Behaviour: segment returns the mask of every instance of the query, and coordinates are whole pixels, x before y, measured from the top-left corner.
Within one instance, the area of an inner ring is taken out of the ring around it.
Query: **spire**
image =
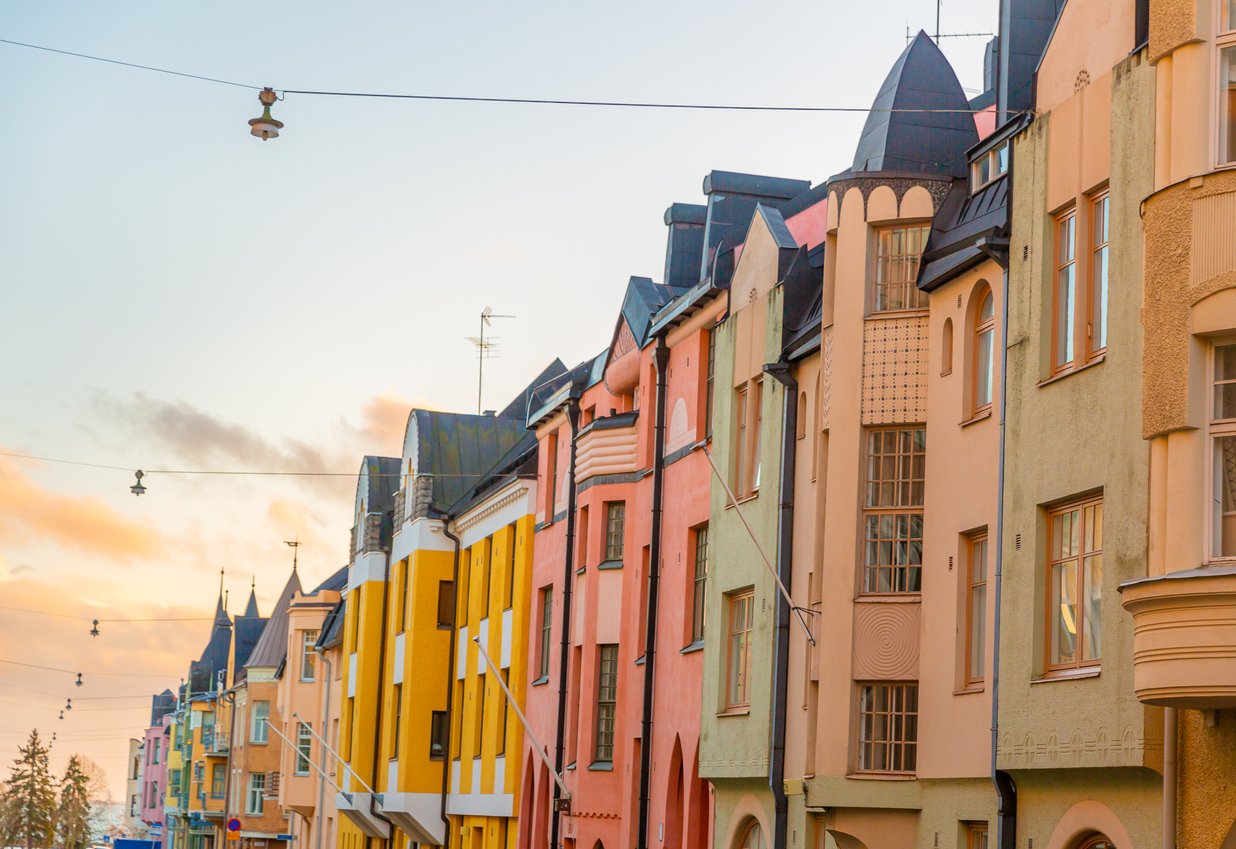
[[[251,583],[251,593],[244,613],[244,617],[259,618],[260,614],[258,609],[255,592],[255,587],[256,581],[254,577]]]
[[[230,624],[230,620],[226,611],[226,605],[223,585],[224,577],[224,570],[220,569],[220,586],[214,622],[216,626]]]

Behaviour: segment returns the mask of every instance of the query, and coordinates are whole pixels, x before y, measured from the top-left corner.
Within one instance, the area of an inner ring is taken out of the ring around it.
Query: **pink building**
[[[159,839],[164,823],[164,802],[166,790],[166,762],[170,743],[168,725],[175,709],[176,699],[170,689],[152,697],[151,724],[143,733],[142,744],[144,763],[142,771],[142,786],[139,793],[139,819],[149,830],[152,839]]]

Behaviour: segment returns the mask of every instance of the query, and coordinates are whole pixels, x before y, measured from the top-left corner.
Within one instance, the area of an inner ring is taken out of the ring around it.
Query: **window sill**
[[[753,492],[738,498],[734,501],[727,503],[724,509],[733,509],[737,503],[737,505],[742,505],[754,500],[760,495],[758,489]]]
[[[1057,382],[1080,372],[1082,372],[1099,365],[1105,362],[1105,354],[1083,364],[1060,372],[1038,382],[1035,387],[1041,388]]]
[[[866,314],[865,319],[870,320],[880,320],[927,316],[930,311],[926,308],[920,308],[918,309],[884,310],[880,311],[871,311]]]
[[[1044,673],[1039,677],[1031,679],[1030,683],[1033,685],[1060,681],[1079,680],[1099,677],[1101,673],[1101,666],[1092,666],[1074,670],[1064,670]]]
[[[645,665],[645,655],[642,655],[635,659],[634,664],[641,666]]]
[[[547,676],[542,676],[530,682],[530,686],[539,686],[547,684],[550,678],[546,675]]]
[[[749,706],[744,708],[734,708],[717,712],[716,716],[719,718],[726,717],[732,717],[747,716],[750,714],[750,710]]]
[[[577,765],[576,761],[572,761],[564,767],[564,771],[574,771]]]
[[[856,772],[848,773],[846,777],[850,779],[870,781],[912,781],[917,780],[917,775],[913,773],[885,772]]]
[[[587,568],[586,564],[576,569],[574,574],[577,576],[581,576],[586,572]]]
[[[592,762],[587,768],[588,771],[613,772],[613,764],[611,760],[607,762]]]
[[[865,593],[854,597],[853,603],[884,603],[921,604],[921,592],[907,592],[905,593]]]
[[[992,409],[989,407],[983,411],[960,423],[958,426],[964,428],[977,423],[992,418]]]
[[[954,690],[952,695],[957,696],[979,694],[985,692],[985,685],[981,682],[973,684]]]
[[[623,568],[623,561],[620,559],[612,559],[603,561],[597,565],[596,570],[619,570]]]
[[[704,642],[702,639],[693,642],[679,650],[681,654],[688,654],[697,652],[703,650],[704,646]]]

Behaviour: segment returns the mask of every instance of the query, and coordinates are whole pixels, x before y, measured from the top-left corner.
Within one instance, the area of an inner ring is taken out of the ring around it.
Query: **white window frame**
[[[246,797],[246,815],[259,816],[263,814],[266,789],[266,772],[249,772]]]
[[[316,654],[313,650],[319,635],[319,630],[303,630],[302,633],[300,681],[307,683],[316,681]],[[405,574],[405,583],[408,578]]]
[[[313,740],[310,723],[299,722],[297,728],[296,748],[294,754],[294,774],[298,776],[309,776],[312,753],[312,744]]]
[[[250,727],[250,742],[256,744],[265,744],[269,742],[269,728],[266,722],[270,717],[270,702],[263,700],[255,700],[252,704]],[[265,707],[265,716],[259,716],[261,706]]]
[[[1008,169],[1008,157],[1009,143],[1007,140],[987,151],[972,163],[970,176],[971,194],[976,193],[980,190],[1006,174]],[[978,176],[982,163],[988,164],[988,178],[980,183]],[[1002,153],[1003,151],[1003,170],[1000,170]]]

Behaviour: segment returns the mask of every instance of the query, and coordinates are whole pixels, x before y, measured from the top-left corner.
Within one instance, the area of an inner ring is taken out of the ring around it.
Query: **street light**
[[[283,122],[278,121],[271,116],[270,109],[278,98],[272,88],[266,87],[259,94],[259,100],[264,108],[261,116],[248,122],[251,127],[251,135],[260,138],[264,141],[279,136],[279,130],[284,126]]]

